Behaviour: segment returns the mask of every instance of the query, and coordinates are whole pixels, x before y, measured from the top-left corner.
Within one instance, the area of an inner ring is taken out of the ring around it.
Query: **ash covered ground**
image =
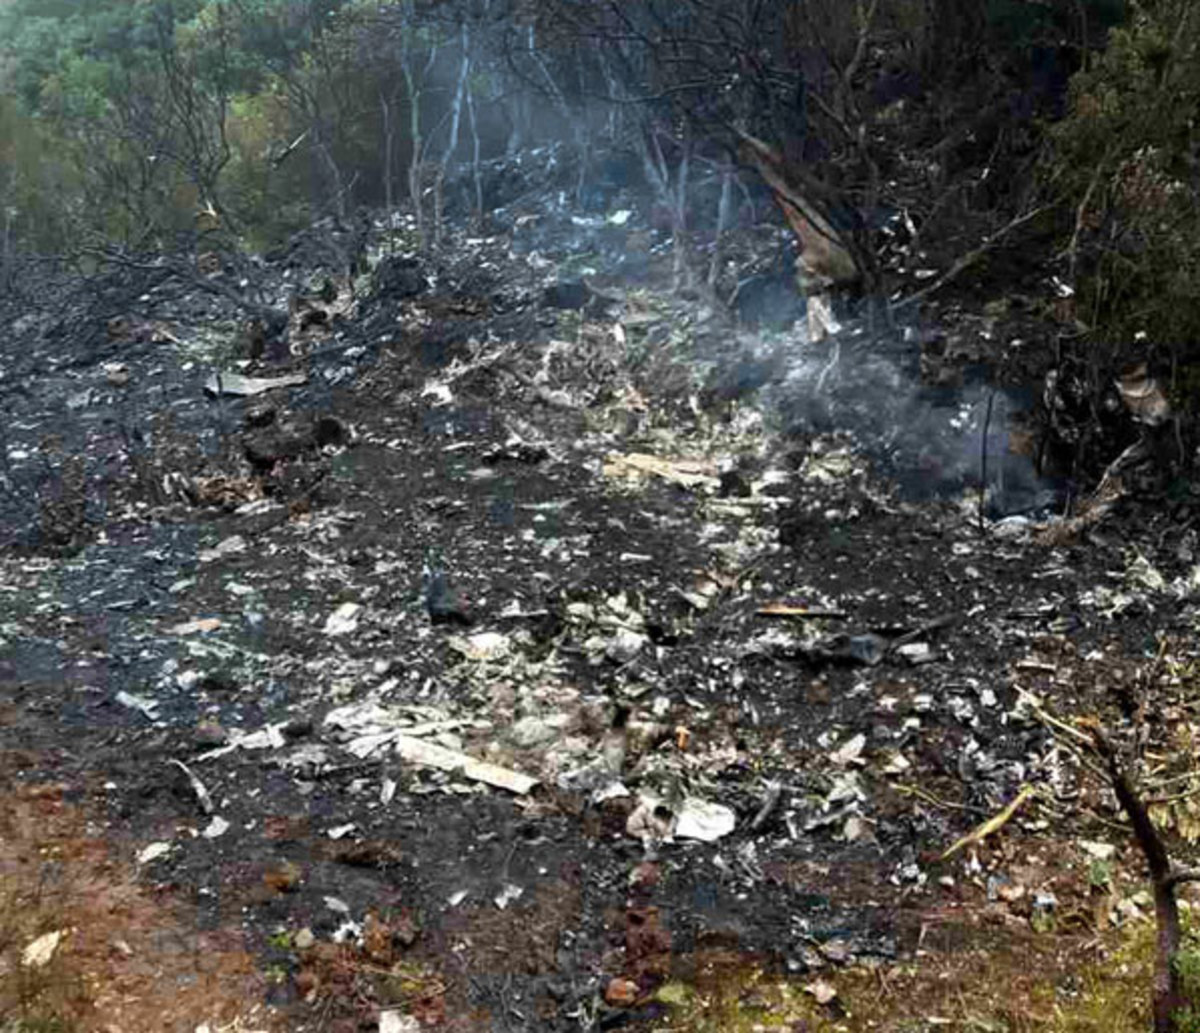
[[[670,1019],[669,985],[696,979],[707,958],[735,956],[808,988],[813,1024],[863,1021],[851,995],[824,999],[843,973],[986,946],[999,931],[1089,909],[1088,856],[1074,845],[1114,837],[1115,809],[1041,717],[1152,709],[1151,733],[1167,736],[1180,718],[1180,682],[1162,672],[1163,637],[1192,629],[1195,534],[1170,511],[1121,510],[1071,536],[1038,537],[1061,492],[1009,445],[1030,389],[974,387],[973,375],[1039,331],[1014,319],[952,311],[878,335],[850,315],[838,339],[813,346],[796,323],[751,328],[694,293],[662,288],[668,245],[632,206],[623,220],[573,212],[548,192],[498,211],[488,232],[455,231],[434,254],[412,251],[405,229],[376,219],[363,232],[370,268],[355,280],[333,276],[302,238],[257,267],[265,291],[293,302],[291,348],[258,352],[223,299],[134,265],[57,288],[54,304],[12,310],[1,352],[5,416],[0,569],[0,739],[9,790],[54,783],[144,889],[184,909],[197,934],[235,935],[260,965],[258,1025],[284,1029],[558,1029],[639,1028]],[[1019,797],[1035,790],[999,836],[942,856],[961,837]],[[748,252],[778,239],[774,230],[743,227]]]

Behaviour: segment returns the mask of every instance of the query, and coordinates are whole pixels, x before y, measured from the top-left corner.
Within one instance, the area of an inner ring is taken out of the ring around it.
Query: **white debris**
[[[307,374],[297,373],[271,378],[253,378],[234,373],[221,371],[211,374],[203,387],[206,392],[213,395],[225,394],[239,396],[254,396],[276,388],[298,386],[307,382]]]
[[[173,847],[171,843],[163,841],[157,841],[146,846],[137,856],[137,864],[144,865],[167,855],[172,851]]]
[[[907,662],[915,666],[932,662],[937,659],[937,655],[928,642],[912,642],[901,645],[896,649],[896,653]]]
[[[211,819],[209,824],[202,833],[203,837],[211,840],[219,837],[225,833],[230,826],[228,821],[218,815],[214,815]]]
[[[638,655],[649,640],[647,636],[626,628],[618,629],[616,635],[605,645],[605,655],[614,662],[621,664],[625,664],[631,661]]]
[[[1084,840],[1078,840],[1078,844],[1085,854],[1094,859],[1102,861],[1110,860],[1116,853],[1116,847],[1109,843]]]
[[[478,662],[501,660],[510,654],[512,647],[510,639],[505,635],[495,632],[482,632],[468,637],[456,636],[450,637],[447,643],[449,647],[467,659]]]
[[[362,608],[361,604],[346,602],[337,608],[326,620],[323,631],[328,636],[340,636],[354,631],[357,627],[357,617]]]
[[[510,883],[504,885],[494,899],[496,906],[501,910],[505,909],[508,905],[522,896],[524,891],[522,887]]]
[[[862,753],[866,744],[866,734],[859,733],[848,740],[830,755],[830,761],[840,767],[846,767],[863,763]]]
[[[720,804],[708,802],[695,797],[687,797],[680,806],[674,832],[679,838],[694,839],[706,842],[713,842],[732,832],[736,824],[736,815],[730,808]]]
[[[146,697],[129,693],[122,690],[117,693],[116,701],[127,708],[139,711],[152,720],[156,719],[155,711],[159,705],[157,701]]]
[[[213,562],[227,556],[236,554],[246,550],[246,540],[240,535],[233,535],[219,542],[214,548],[201,551],[198,558],[200,563],[206,563]]]
[[[28,944],[22,953],[21,960],[23,966],[31,968],[42,968],[52,960],[58,946],[67,930],[56,930],[39,936]]]
[[[419,1021],[415,1016],[395,1010],[380,1011],[379,1022],[379,1033],[421,1033],[422,1027]]]
[[[828,1004],[834,1000],[837,996],[837,991],[831,984],[821,979],[817,980],[804,986],[803,990],[813,996],[819,1004],[824,1005]]]
[[[459,772],[467,778],[511,791],[519,795],[527,794],[537,783],[537,779],[519,772],[476,759],[466,754],[420,740],[408,735],[396,735],[396,751],[403,759],[412,763],[453,772]]]

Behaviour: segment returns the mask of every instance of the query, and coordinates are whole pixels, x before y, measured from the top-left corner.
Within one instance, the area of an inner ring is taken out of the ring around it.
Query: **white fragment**
[[[1094,841],[1080,840],[1078,842],[1079,847],[1090,857],[1097,860],[1104,861],[1110,860],[1116,853],[1116,848],[1113,844]]]
[[[449,647],[467,659],[479,662],[500,660],[509,655],[511,648],[511,642],[507,636],[496,632],[482,632],[468,637],[452,636],[447,643]]]
[[[246,540],[241,535],[235,535],[221,541],[214,548],[201,551],[198,558],[201,563],[213,562],[224,557],[246,551]]]
[[[137,856],[137,863],[144,865],[165,856],[171,852],[173,848],[171,843],[163,841],[157,841],[146,846]]]
[[[143,696],[128,693],[122,690],[117,693],[116,701],[127,708],[139,711],[152,720],[156,719],[155,711],[158,706],[158,702]]]
[[[382,782],[380,793],[380,800],[381,804],[386,805],[390,803],[394,797],[397,789],[397,782],[389,777],[385,777]]]
[[[497,907],[502,910],[506,908],[509,904],[518,899],[523,895],[523,888],[514,884],[505,884],[493,900]]]
[[[537,779],[519,772],[476,759],[466,754],[420,740],[408,735],[397,735],[396,740],[396,750],[401,758],[412,763],[453,772],[461,772],[466,778],[509,790],[519,795],[527,794],[537,783]]]
[[[357,616],[362,608],[360,604],[349,602],[345,602],[326,619],[323,631],[327,636],[340,636],[354,631],[357,627]]]
[[[675,835],[681,838],[695,839],[705,842],[713,842],[732,832],[736,824],[736,816],[732,809],[720,804],[708,802],[695,797],[688,797],[681,803],[675,828]]]
[[[866,734],[859,733],[851,738],[836,750],[830,754],[830,761],[837,766],[842,767],[863,763],[862,753],[866,744]]]
[[[51,961],[66,930],[56,930],[39,936],[28,944],[22,953],[21,960],[23,966],[33,968],[42,968]]]
[[[379,1033],[421,1033],[421,1024],[415,1016],[395,1010],[381,1011],[379,1017]]]
[[[225,833],[230,826],[229,822],[218,815],[214,815],[209,824],[202,833],[203,837],[211,840],[219,837]]]
[[[825,1005],[834,1000],[837,996],[837,991],[831,984],[821,979],[819,979],[811,983],[807,984],[803,987],[804,991],[812,995],[820,1005]]]

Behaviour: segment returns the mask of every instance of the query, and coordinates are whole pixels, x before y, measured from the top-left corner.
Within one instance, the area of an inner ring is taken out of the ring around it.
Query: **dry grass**
[[[1104,937],[1042,933],[1014,927],[979,938],[975,929],[958,949],[928,950],[914,962],[829,972],[820,977],[838,991],[832,1004],[820,1007],[804,986],[814,986],[817,976],[785,977],[748,962],[744,956],[711,952],[689,958],[687,976],[667,984],[656,996],[670,1012],[653,1027],[658,1032],[731,1033],[744,1030],[759,1033],[925,1033],[942,1029],[972,1033],[1143,1033],[1150,1026],[1150,982],[1153,963],[1154,928],[1148,920]]]

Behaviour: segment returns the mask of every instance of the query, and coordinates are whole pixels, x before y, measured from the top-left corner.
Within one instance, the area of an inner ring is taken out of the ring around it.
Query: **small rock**
[[[842,832],[843,838],[848,842],[869,841],[874,838],[869,824],[859,816],[851,816],[845,822]]]
[[[1020,900],[1025,896],[1026,890],[1021,884],[1003,883],[996,887],[996,897],[1007,903],[1014,903]]]
[[[280,731],[289,742],[308,737],[313,734],[315,727],[312,717],[299,717],[291,720],[281,727]]]
[[[820,950],[823,956],[828,960],[836,964],[845,964],[851,960],[852,953],[848,945],[843,941],[837,939],[828,941],[821,945]]]
[[[298,950],[306,950],[312,947],[316,941],[316,937],[310,928],[306,927],[299,930],[295,935],[293,939],[293,945]]]

